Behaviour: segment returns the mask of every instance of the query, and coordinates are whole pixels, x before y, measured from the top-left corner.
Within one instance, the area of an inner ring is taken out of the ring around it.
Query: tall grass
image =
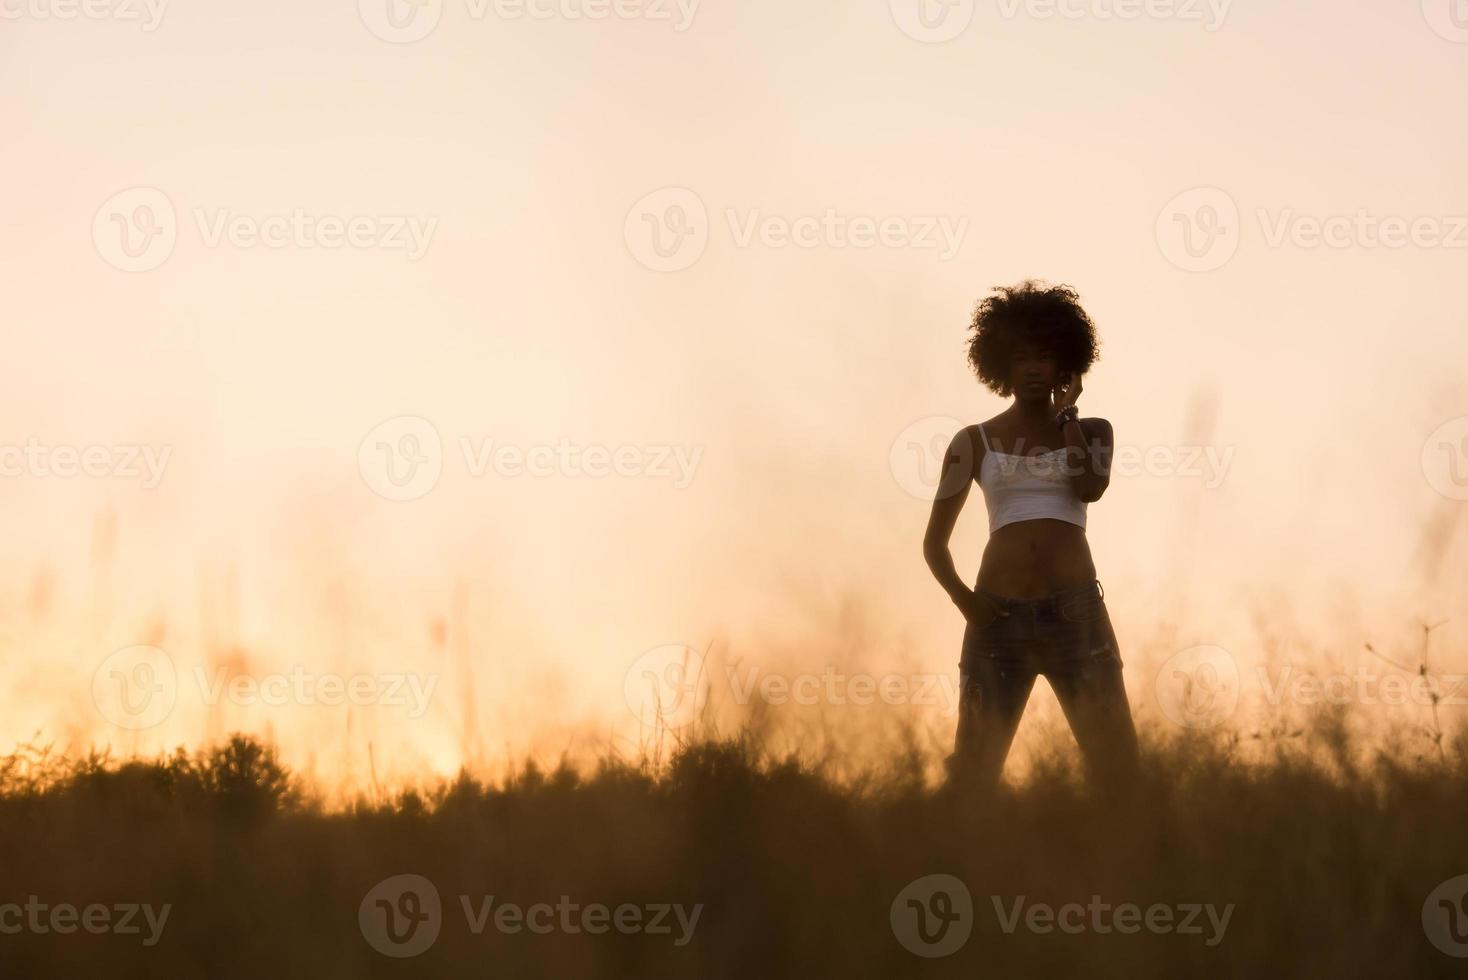
[[[491,784],[465,773],[450,782],[328,805],[287,770],[269,747],[239,736],[207,749],[154,759],[69,758],[30,748],[0,762],[1,902],[172,904],[160,941],[146,948],[136,936],[23,932],[0,935],[3,976],[402,977],[1103,976],[1449,976],[1465,967],[1430,944],[1420,920],[1424,901],[1439,881],[1468,872],[1468,744],[1460,737],[1424,753],[1405,745],[1359,752],[1338,716],[1325,712],[1289,734],[1260,734],[1251,747],[1237,735],[1176,735],[1144,727],[1144,775],[1133,799],[1104,805],[1083,786],[1070,747],[1058,738],[1035,757],[1023,780],[984,800],[954,798],[929,783],[929,760],[913,752],[853,775],[834,775],[831,760],[770,753],[753,733],[674,739],[662,760],[608,758],[584,769],[526,764]],[[703,905],[690,942],[676,946],[676,935],[471,932],[459,900],[513,902]],[[992,903],[1087,903],[1093,895],[1106,902],[1234,905],[1226,932],[1214,946],[1202,934],[1002,931]],[[939,872],[959,877],[973,896],[976,926],[967,944],[946,959],[920,959],[897,941],[889,917],[894,898],[910,881]],[[432,948],[412,959],[392,959],[371,948],[358,923],[359,904],[378,881],[407,872],[429,878],[442,898],[442,930]]]

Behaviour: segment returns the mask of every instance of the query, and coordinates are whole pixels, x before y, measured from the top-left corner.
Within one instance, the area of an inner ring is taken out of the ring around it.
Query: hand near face
[[[1064,374],[1052,393],[1054,410],[1058,412],[1065,407],[1076,404],[1082,390],[1081,374]]]

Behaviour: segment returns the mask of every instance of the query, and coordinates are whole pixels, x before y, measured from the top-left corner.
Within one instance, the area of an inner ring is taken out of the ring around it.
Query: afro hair
[[[991,390],[1006,397],[1012,394],[1010,367],[1015,350],[1027,343],[1054,352],[1059,372],[1081,375],[1097,360],[1099,342],[1093,322],[1081,306],[1076,291],[1065,285],[1047,286],[1030,278],[1013,287],[999,287],[977,305],[972,319],[968,344],[968,361],[980,381]]]

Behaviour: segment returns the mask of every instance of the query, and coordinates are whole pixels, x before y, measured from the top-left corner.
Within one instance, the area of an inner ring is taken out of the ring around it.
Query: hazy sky
[[[1149,661],[1199,643],[1227,648],[1247,671],[1270,656],[1355,662],[1363,644],[1408,650],[1418,618],[1449,621],[1432,635],[1444,670],[1467,670],[1462,523],[1468,507],[1468,320],[1460,288],[1468,265],[1468,132],[1461,124],[1468,32],[1463,4],[1069,2],[776,4],[375,2],[238,7],[116,0],[0,0],[4,335],[0,507],[8,559],[0,573],[2,749],[35,736],[148,750],[244,728],[275,734],[292,758],[359,778],[369,741],[379,770],[564,748],[578,735],[636,737],[623,685],[644,652],[678,644],[814,670],[855,657],[872,672],[954,673],[962,624],[920,554],[936,453],[954,429],[1003,409],[969,374],[962,353],[971,307],[993,286],[1032,276],[1076,287],[1104,340],[1080,408],[1111,419],[1131,466],[1091,510],[1089,536],[1119,631],[1138,717],[1148,713]],[[366,678],[366,704],[351,708],[293,690],[278,706],[208,692],[232,672],[247,678]],[[110,684],[149,681],[157,660],[108,657],[139,644],[168,653],[173,704],[120,728]],[[954,541],[960,573],[971,581],[987,531],[977,493]],[[423,706],[387,691],[432,682]]]

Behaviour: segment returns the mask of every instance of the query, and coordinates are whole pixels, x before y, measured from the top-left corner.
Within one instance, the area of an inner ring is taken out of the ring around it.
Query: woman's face
[[[1011,388],[1016,398],[1023,401],[1037,401],[1049,398],[1060,379],[1057,361],[1053,350],[1031,343],[1024,343],[1016,347],[1010,366],[1010,378]]]

